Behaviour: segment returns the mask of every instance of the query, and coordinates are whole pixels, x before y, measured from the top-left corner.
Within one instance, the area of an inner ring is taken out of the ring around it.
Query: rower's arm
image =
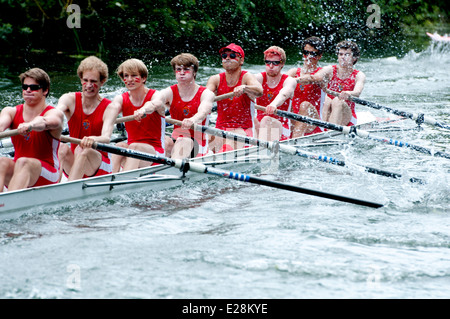
[[[294,78],[290,77],[287,77],[283,84],[283,88],[279,91],[279,93],[275,98],[269,105],[273,106],[274,107],[278,107],[282,105],[286,100],[292,97],[293,97],[295,89],[296,89],[297,83]]]
[[[16,109],[12,107],[6,107],[4,108],[3,108],[0,114],[0,132],[2,132],[4,131],[11,126],[11,124],[15,115]]]
[[[52,109],[48,111],[42,116],[38,116],[34,118],[34,119],[27,123],[29,126],[29,131],[33,130],[34,131],[38,131],[51,130],[49,131],[58,130],[62,130],[63,122],[63,112],[57,109]]]
[[[63,112],[67,119],[69,121],[73,113],[75,106],[75,93],[66,93],[61,96],[58,101],[56,108]]]
[[[202,93],[201,97],[201,101],[196,114],[189,119],[194,123],[201,123],[211,112],[214,101],[215,96],[213,92],[207,89]]]
[[[324,67],[317,72],[313,75],[309,75],[310,78],[312,82],[321,86],[326,86],[326,84],[330,81],[333,74],[333,69],[331,65],[329,66]]]
[[[111,136],[115,125],[115,122],[120,111],[116,104],[110,103],[106,108],[104,112],[103,119],[103,124],[101,134],[101,136],[91,136],[89,137],[93,139],[97,142],[104,143],[110,143]]]
[[[263,95],[263,89],[261,83],[257,80],[256,76],[248,72],[243,76],[242,82],[242,86],[243,88],[242,92],[248,95],[250,99],[255,100],[253,99]],[[239,88],[238,86],[235,90]]]
[[[354,91],[349,92],[352,96],[357,97],[359,97],[362,92],[364,88],[366,76],[365,75],[363,72],[359,71],[355,78],[355,86],[353,90]]]
[[[206,87],[208,89],[216,94],[217,94],[217,90],[219,86],[220,78],[219,74],[217,74],[210,77],[207,82]]]

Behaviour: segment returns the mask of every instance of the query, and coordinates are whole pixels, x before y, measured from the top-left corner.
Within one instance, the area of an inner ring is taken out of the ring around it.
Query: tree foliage
[[[219,2],[215,0],[146,1],[142,0],[0,0],[0,42],[4,53],[13,56],[26,54],[31,51],[40,51],[49,53],[62,52],[72,54],[95,54],[119,59],[139,53],[141,57],[162,58],[186,51],[210,55],[226,44],[234,42],[257,51],[273,44],[288,47],[297,47],[303,38],[313,35],[322,37],[331,52],[336,43],[343,39],[352,39],[358,42],[362,48],[375,54],[401,46],[402,40],[417,26],[434,26],[448,22],[448,2],[443,0],[380,0],[375,2],[381,9],[381,28],[371,28],[366,25],[370,13],[366,8],[376,1],[336,0],[231,0]],[[69,4],[77,4],[81,10],[81,28],[71,28],[66,24],[70,14],[66,9]]]

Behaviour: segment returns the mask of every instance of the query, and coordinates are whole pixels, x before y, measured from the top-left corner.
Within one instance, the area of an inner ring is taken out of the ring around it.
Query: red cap
[[[239,46],[233,43],[232,43],[227,46],[222,48],[219,50],[219,54],[220,54],[224,51],[228,49],[241,55],[242,59],[243,58],[245,57],[244,50]]]

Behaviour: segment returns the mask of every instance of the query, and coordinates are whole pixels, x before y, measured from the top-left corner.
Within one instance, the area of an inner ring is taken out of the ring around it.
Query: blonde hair
[[[265,51],[264,52],[264,57],[265,59],[268,54],[275,55],[279,55],[281,59],[281,60],[284,64],[286,61],[286,55],[285,51],[281,47],[275,46],[271,46]]]
[[[100,81],[102,82],[107,80],[108,78],[108,68],[106,64],[101,60],[98,58],[94,56],[90,56],[81,61],[81,62],[77,70],[78,77],[82,80],[83,74],[85,71],[96,70],[99,72],[100,76]]]
[[[137,73],[143,78],[148,78],[148,70],[146,66],[142,61],[138,59],[133,58],[125,61],[120,65],[119,66],[116,72],[119,77],[123,79],[124,73],[124,72],[133,73]]]

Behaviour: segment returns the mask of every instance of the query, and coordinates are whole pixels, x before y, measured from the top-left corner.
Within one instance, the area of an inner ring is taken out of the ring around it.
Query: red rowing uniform
[[[262,86],[263,88],[263,95],[257,99],[257,105],[264,106],[269,105],[278,94],[283,87],[284,81],[289,77],[287,74],[283,74],[279,82],[276,87],[270,88],[267,83],[267,72],[262,72],[261,74],[263,78]],[[279,116],[274,114],[269,115],[262,111],[257,109],[257,118],[260,122],[265,116],[269,116],[278,120],[282,123],[283,131],[280,140],[284,140],[290,138],[290,121],[288,118]],[[292,99],[288,99],[280,106],[276,108],[279,110],[286,111],[290,112],[291,109]]]
[[[241,128],[245,130],[248,136],[254,136],[253,132],[254,126],[253,122],[254,110],[254,106],[249,97],[245,93],[239,97],[234,97],[222,100],[217,102],[217,113],[216,128],[224,130],[231,129]],[[220,76],[219,85],[217,91],[217,95],[221,95],[232,92],[235,87],[242,85],[242,78],[247,71],[242,71],[239,80],[235,86],[231,87],[227,85],[225,72],[218,75]]]
[[[359,71],[355,69],[348,78],[342,79],[338,78],[337,73],[337,66],[333,64],[333,75],[331,79],[328,84],[328,89],[339,93],[343,91],[352,91],[355,86],[355,78]],[[355,108],[355,103],[347,100],[347,104],[351,107],[352,117],[350,121],[347,125],[349,126],[357,124],[357,118]],[[336,96],[328,94],[328,95],[332,100]]]
[[[68,122],[70,136],[76,138],[81,139],[86,136],[101,136],[103,124],[103,115],[107,106],[112,102],[104,97],[97,107],[92,113],[88,115],[84,113],[82,105],[82,96],[81,92],[76,92],[75,95],[76,99],[74,112]],[[98,176],[108,174],[112,172],[112,168],[110,154],[106,152],[99,151],[102,155],[102,162],[98,170],[93,176]],[[71,149],[73,153],[77,145],[75,144],[71,144]]]
[[[298,83],[294,93],[293,104],[292,108],[294,113],[298,114],[301,103],[305,101],[311,103],[316,109],[319,115],[320,119],[322,119],[322,112],[323,104],[326,95],[318,84],[302,84]],[[311,132],[303,134],[306,135],[322,132],[323,128],[318,126]],[[301,77],[301,68],[297,68],[296,77]],[[318,72],[321,68],[320,67],[309,74],[313,75]]]
[[[156,152],[162,155],[165,155],[165,145],[164,141],[166,124],[164,116],[161,116],[157,111],[150,114],[148,114],[140,121],[134,121],[126,122],[125,125],[128,136],[128,144],[137,143],[144,143],[153,146]],[[147,101],[151,101],[151,99],[156,90],[149,89],[142,104],[138,106],[133,105],[130,99],[129,92],[122,93],[123,102],[122,105],[122,112],[123,116],[133,115],[135,111],[141,108]]]
[[[36,183],[32,186],[38,186],[54,184],[59,181],[59,167],[60,165],[58,155],[60,141],[52,136],[48,130],[38,132],[33,130],[25,135],[16,135],[11,137],[12,142],[15,150],[14,161],[22,157],[26,157],[38,159],[41,163],[42,168],[40,176]],[[16,113],[10,128],[15,130],[20,124],[25,122],[23,116],[23,104],[16,106]],[[49,110],[55,108],[48,105],[40,115],[41,117]]]
[[[178,86],[175,84],[170,87],[173,94],[173,98],[170,107],[170,113],[172,118],[177,120],[182,121],[186,118],[190,118],[195,115],[198,111],[199,106],[201,102],[201,98],[202,94],[206,88],[202,86],[199,87],[197,92],[193,98],[189,101],[183,101],[179,93]],[[195,139],[197,141],[199,148],[198,152],[195,156],[205,156],[208,152],[208,135],[192,129],[186,130],[181,128],[180,126],[174,125],[174,129],[171,137],[175,140],[179,137],[186,137]],[[200,125],[209,126],[209,114]]]

